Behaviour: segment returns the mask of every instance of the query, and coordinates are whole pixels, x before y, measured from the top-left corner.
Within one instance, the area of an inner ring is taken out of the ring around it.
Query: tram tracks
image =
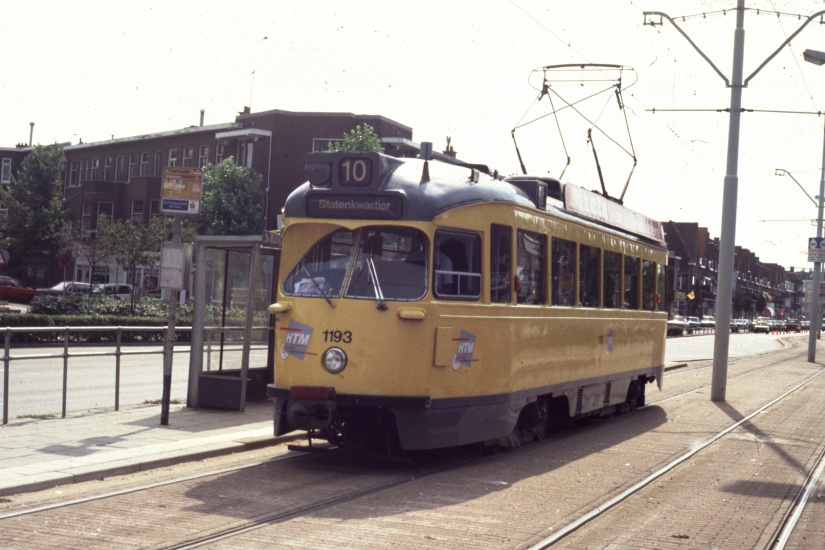
[[[536,550],[550,548],[565,540],[584,526],[594,521],[633,497],[670,472],[689,461],[710,447],[769,409],[780,403],[824,374],[825,370],[820,370],[754,410],[750,413],[694,445],[691,449],[616,495],[600,503],[585,514],[559,528],[550,536],[531,546],[530,550]],[[790,506],[771,537],[770,549],[781,550],[790,538],[808,499],[817,485],[825,467],[825,447],[821,448],[813,466],[807,474]],[[792,360],[792,358],[780,360],[740,374],[737,376],[747,376]],[[697,391],[702,388],[696,389],[666,398],[658,403]]]
[[[191,523],[192,529],[178,529],[139,547],[172,548],[195,548],[233,539],[239,547],[256,547],[243,535],[278,525],[276,533],[286,528],[294,538],[296,529],[291,520],[317,522],[329,518],[350,517],[341,510],[357,506],[366,507],[377,499],[392,500],[415,484],[426,481],[428,477],[446,474],[436,479],[463,475],[462,470],[474,469],[472,463],[485,461],[477,456],[426,470],[417,470],[413,467],[386,467],[373,478],[371,470],[382,470],[369,466],[343,466],[336,460],[326,461],[323,457],[294,453],[278,459],[214,471],[40,508],[0,515],[0,533],[7,532],[3,524],[15,530],[25,526],[8,523],[30,516],[38,519],[32,525],[55,524],[71,516],[111,518],[112,523],[128,513],[123,510],[140,510],[141,515],[148,511],[147,502],[184,502],[166,512],[178,524]],[[750,413],[704,439],[687,453],[676,456],[661,468],[658,478],[649,476],[629,481],[625,490],[594,507],[588,520],[564,521],[565,540],[585,526],[600,524],[597,520],[629,500],[659,479],[685,465],[702,452],[794,393],[819,376],[821,372],[805,379],[757,407]],[[276,499],[246,509],[223,511],[208,505],[210,500],[223,498],[234,503],[244,497],[258,497],[230,479],[224,482],[218,479],[252,475],[261,489],[275,495],[284,493],[286,502]],[[734,374],[731,380],[764,372],[771,368],[781,367],[799,357],[793,353],[793,357],[765,358],[758,367]],[[782,525],[788,524],[786,536],[777,528],[774,538],[791,537],[793,516],[801,513],[805,500],[799,496],[797,508],[788,511]],[[163,515],[134,519],[140,522],[139,532],[164,529]],[[103,534],[89,540],[88,548],[118,545],[120,534]],[[508,469],[519,455],[518,451],[491,458]],[[198,519],[198,514],[218,514],[221,520],[212,523]],[[314,483],[314,488],[292,495],[302,483]],[[49,546],[63,546],[59,538],[63,533],[54,533]],[[586,435],[574,429],[564,437],[572,435],[572,440],[584,439]],[[489,486],[501,487],[497,477],[484,480]],[[676,396],[671,396],[647,405],[651,408]],[[681,395],[702,390],[707,385],[699,385]],[[270,531],[263,531],[257,537],[271,537]],[[623,421],[631,424],[633,414],[628,414]],[[806,487],[816,482],[812,473]],[[312,476],[301,477],[302,472],[313,472]],[[362,540],[363,547],[372,546],[367,540]],[[110,505],[102,504],[107,500],[116,502]],[[264,509],[271,509],[271,513],[261,514]],[[75,532],[65,534],[76,539]],[[128,503],[117,503],[123,499],[129,499]],[[473,496],[466,498],[475,505]],[[329,455],[343,456],[335,451]],[[286,468],[287,464],[302,465]],[[175,489],[176,484],[187,488]],[[203,487],[215,486],[213,491]]]

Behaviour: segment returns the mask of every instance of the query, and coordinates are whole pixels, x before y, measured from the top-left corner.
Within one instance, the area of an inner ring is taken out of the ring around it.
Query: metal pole
[[[816,341],[819,336],[822,324],[821,307],[820,286],[822,278],[821,273],[821,261],[815,261],[812,281],[811,324],[809,332],[808,362],[815,362],[816,354]],[[823,200],[825,200],[825,131],[823,132],[823,156],[818,199],[818,207],[816,232],[817,242],[819,242],[823,234]]]
[[[725,401],[726,392],[727,370],[734,275],[736,213],[738,188],[738,156],[741,110],[744,46],[744,0],[738,0],[734,44],[733,74],[732,76],[727,166],[724,182],[719,261],[719,271],[716,327],[714,343],[714,355],[711,390],[711,401]]]
[[[9,327],[6,326],[4,342],[4,357],[3,361],[4,365],[3,402],[3,425],[8,424],[9,376],[10,364],[10,341],[11,331]]]
[[[170,290],[169,316],[164,346],[163,381],[161,420],[161,425],[168,425],[169,421],[169,414],[171,390],[171,381],[173,358],[173,352],[175,336],[176,316],[177,303],[179,299],[179,290]],[[173,243],[181,243],[182,239],[182,221],[180,215],[175,215],[173,229]]]

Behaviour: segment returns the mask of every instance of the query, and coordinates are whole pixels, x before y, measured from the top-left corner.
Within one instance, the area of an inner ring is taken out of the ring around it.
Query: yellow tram
[[[666,317],[664,300],[667,253],[661,224],[600,195],[549,178],[524,176],[501,178],[478,165],[418,159],[401,159],[374,153],[311,153],[304,158],[308,181],[291,194],[285,206],[280,281],[277,300],[268,310],[276,314],[274,382],[266,390],[274,400],[274,428],[276,436],[298,429],[335,444],[380,449],[418,450],[491,442],[511,447],[542,436],[554,419],[585,417],[643,405],[647,382],[663,383]]]

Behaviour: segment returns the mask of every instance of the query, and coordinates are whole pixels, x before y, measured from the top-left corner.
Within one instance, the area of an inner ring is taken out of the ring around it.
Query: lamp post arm
[[[818,205],[817,201],[812,197],[810,195],[804,188],[796,178],[788,171],[784,169],[778,168],[776,172],[782,172],[790,177],[811,201],[815,206],[819,206]]]

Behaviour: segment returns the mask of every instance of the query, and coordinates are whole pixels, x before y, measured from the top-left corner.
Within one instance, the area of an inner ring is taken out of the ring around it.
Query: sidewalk
[[[0,496],[35,491],[55,486],[126,474],[204,458],[243,451],[283,442],[285,438],[273,437],[272,404],[267,401],[247,403],[245,412],[205,409],[189,409],[182,405],[171,405],[168,425],[160,426],[161,405],[141,405],[119,410],[79,411],[62,418],[34,420],[26,419],[14,421],[0,428]]]

